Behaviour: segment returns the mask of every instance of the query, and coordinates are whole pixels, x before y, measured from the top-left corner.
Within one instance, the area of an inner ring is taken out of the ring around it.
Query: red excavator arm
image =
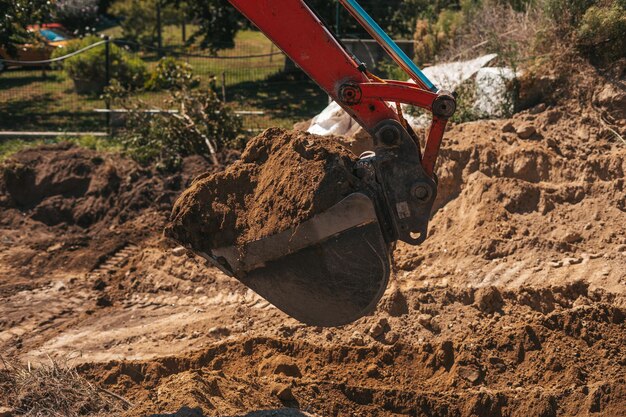
[[[423,154],[419,158],[426,175],[432,176],[447,119],[454,112],[455,103],[450,94],[438,91],[414,65],[406,62],[406,56],[398,56],[399,49],[353,0],[340,1],[360,23],[373,35],[416,83],[412,83],[379,79],[368,72],[363,64],[350,55],[332,33],[303,0],[228,0],[251,21],[358,122],[364,128],[376,138],[376,128],[384,121],[395,120],[415,139],[419,149],[419,144],[401,116],[388,102],[414,105],[433,113],[433,118]]]
[[[352,321],[372,311],[385,290],[391,271],[391,258],[395,242],[399,240],[416,246],[426,239],[431,210],[437,189],[434,166],[447,120],[454,112],[455,102],[451,95],[440,92],[354,0],[339,0],[362,25],[409,75],[414,83],[380,79],[368,72],[364,65],[351,56],[303,0],[229,0],[232,4],[254,23],[304,71],[374,137],[374,152],[364,152],[351,168],[355,183],[359,183],[359,190],[348,195],[331,207],[282,232],[240,245],[217,248],[198,253],[230,275],[234,276],[283,311],[305,323],[323,326],[338,326]],[[402,116],[399,103],[411,104],[430,111],[433,117],[422,155],[419,141]]]

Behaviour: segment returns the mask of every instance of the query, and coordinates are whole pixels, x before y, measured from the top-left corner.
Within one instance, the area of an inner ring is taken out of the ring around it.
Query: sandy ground
[[[16,157],[23,168],[4,168],[0,230],[0,350],[3,356],[36,363],[49,356],[71,359],[87,377],[133,403],[126,415],[200,416],[235,415],[264,416],[353,415],[398,416],[626,416],[626,145],[608,134],[588,108],[569,103],[523,112],[508,120],[472,122],[453,126],[447,134],[438,170],[440,190],[428,240],[418,248],[399,243],[395,253],[395,270],[389,287],[375,314],[339,328],[310,328],[286,316],[243,285],[161,238],[161,233],[174,197],[207,165],[191,160],[182,174],[166,176],[140,169],[128,160],[65,147],[42,148]],[[27,184],[40,190],[38,195],[23,196]],[[71,170],[60,161],[74,160]]]

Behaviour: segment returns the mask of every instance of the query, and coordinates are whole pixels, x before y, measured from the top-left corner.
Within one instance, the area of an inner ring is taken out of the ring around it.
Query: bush
[[[95,30],[94,26],[98,23],[99,17],[98,8],[99,4],[99,0],[59,0],[54,5],[54,14],[58,22],[63,24],[67,28],[77,33],[83,34]]]
[[[438,52],[445,47],[452,46],[456,34],[465,21],[465,16],[461,11],[444,10],[440,12],[436,21],[432,23],[423,19],[417,20],[414,36],[415,44],[414,48],[415,52],[415,59],[418,64],[422,65],[435,59]]]
[[[151,74],[145,86],[147,90],[157,90],[174,89],[179,90],[185,88],[193,88],[199,86],[199,79],[193,75],[193,69],[191,65],[185,62],[179,61],[171,57],[167,57],[161,59]]]
[[[585,13],[582,18],[576,34],[578,48],[593,62],[597,64],[609,64],[614,61],[621,58],[626,57],[626,7],[614,0],[613,4],[605,6],[591,6]]]
[[[556,28],[564,33],[569,32],[569,28],[577,26],[588,8],[594,4],[597,0],[546,0],[544,4],[544,9],[546,16],[556,24]]]
[[[146,107],[143,103],[129,95],[116,84],[107,90],[110,98],[115,104],[128,110],[125,129],[120,133],[118,140],[127,155],[143,165],[153,164],[159,169],[172,171],[179,168],[183,157],[191,155],[200,155],[209,160],[217,162],[215,153],[224,148],[242,148],[240,134],[242,125],[241,119],[234,114],[230,108],[224,105],[213,91],[191,91],[187,90],[173,91],[167,107],[175,109],[177,113],[162,112],[157,114],[145,112]]]
[[[63,61],[62,65],[64,70],[74,82],[78,93],[101,93],[106,84],[106,68],[105,45],[93,48]],[[142,87],[147,76],[146,64],[140,59],[133,56],[111,42],[110,47],[110,74],[111,80],[117,80],[120,85],[130,89]],[[52,56],[60,56],[74,52],[101,40],[93,35],[80,40],[71,41],[65,48],[58,48]]]

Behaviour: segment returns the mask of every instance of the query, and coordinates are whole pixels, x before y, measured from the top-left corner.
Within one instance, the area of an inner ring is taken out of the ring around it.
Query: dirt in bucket
[[[215,248],[250,242],[284,231],[326,210],[350,194],[361,189],[360,180],[353,175],[353,167],[357,158],[351,151],[332,138],[313,135],[304,132],[270,128],[250,141],[240,159],[225,170],[196,180],[176,201],[165,235],[197,251],[206,252]]]

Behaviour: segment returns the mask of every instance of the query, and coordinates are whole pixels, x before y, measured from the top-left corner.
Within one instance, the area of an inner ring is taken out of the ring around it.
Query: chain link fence
[[[214,56],[193,48],[171,47],[160,49],[122,40],[110,40],[145,63],[149,72],[153,70],[161,58],[169,56],[188,63],[200,81],[198,88],[213,88],[220,98],[232,106],[243,121],[244,129],[251,133],[273,126],[291,127],[294,123],[311,118],[327,105],[328,97],[319,87],[293,66],[283,53],[258,31],[246,31],[238,39],[234,48],[221,50]],[[79,93],[76,84],[63,69],[63,58],[55,62],[21,62],[4,60],[0,74],[0,132],[6,133],[17,132],[107,132],[110,127],[111,113],[120,110],[109,106],[99,94]],[[372,40],[356,39],[343,39],[345,47],[370,68],[376,69],[386,56],[381,47]],[[168,91],[139,91],[138,95],[141,100],[158,109],[167,109]],[[107,53],[107,41],[102,41],[91,46],[103,54]],[[410,55],[412,51],[412,42],[399,43]]]

